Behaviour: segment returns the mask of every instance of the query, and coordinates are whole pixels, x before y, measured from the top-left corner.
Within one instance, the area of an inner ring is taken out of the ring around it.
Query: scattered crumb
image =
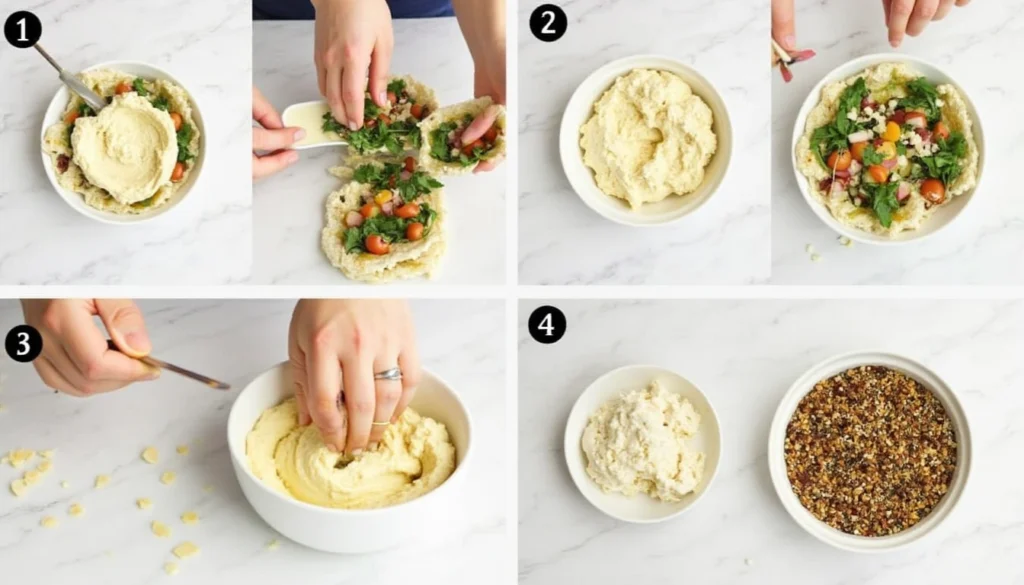
[[[70,483],[66,480],[62,480],[64,481],[61,481],[60,485],[63,489],[67,489],[70,488]]]
[[[178,454],[182,455],[186,455],[189,453],[189,449],[188,445],[186,445],[182,444],[182,445],[177,446],[176,450]]]
[[[33,469],[31,470],[27,470],[24,474],[24,480],[27,485],[33,485],[38,482],[42,475],[38,470]]]
[[[39,453],[40,456],[45,459],[51,459],[54,455],[56,450],[52,449],[47,449],[49,450],[44,450],[40,452]]]
[[[59,524],[58,520],[54,517],[50,516],[45,516],[40,520],[40,525],[46,528],[56,528]]]
[[[280,544],[279,540],[275,538],[268,542],[266,546],[267,551],[268,550],[275,550],[279,548]]]
[[[199,517],[197,513],[193,511],[187,511],[181,515],[181,519],[183,523],[193,525],[199,523]]]
[[[113,557],[114,553],[110,550],[107,550],[103,553],[108,557]]]
[[[202,489],[207,493],[212,493],[215,489],[213,485],[207,485]]]
[[[845,247],[852,247],[854,243],[851,239],[845,236],[841,236],[837,239],[841,245]]]
[[[0,464],[6,464],[10,465],[10,460],[9,455],[5,455],[1,457],[0,458]]]
[[[813,254],[812,254],[810,258],[812,262],[820,262],[822,258],[819,254],[815,253]]]
[[[7,460],[10,465],[15,468],[19,468],[32,459],[36,455],[35,451],[28,449],[16,449],[8,453]]]
[[[197,554],[200,550],[196,545],[188,541],[186,541],[175,547],[172,551],[173,554],[180,559],[183,559]]]
[[[72,503],[68,510],[69,515],[77,517],[81,516],[84,512],[84,508],[78,503]]]
[[[28,485],[24,479],[19,478],[14,480],[10,484],[10,490],[15,496],[19,497],[24,494],[27,490]]]
[[[170,536],[171,532],[170,528],[165,524],[156,520],[151,523],[151,529],[154,535],[162,538]]]
[[[110,476],[106,475],[98,475],[95,479],[95,483],[94,485],[96,489],[100,489],[107,485],[111,480]]]
[[[142,451],[141,456],[142,460],[150,464],[155,464],[158,460],[158,450],[154,447],[151,446],[146,448]]]
[[[52,462],[49,460],[44,460],[39,463],[36,469],[39,473],[45,473],[49,472],[52,468]]]
[[[812,254],[815,252],[815,248],[813,244],[808,243],[805,247],[805,252],[808,254]]]
[[[754,563],[753,559],[750,558],[746,558],[744,561],[745,565],[748,566],[752,566],[755,564]]]
[[[149,509],[152,505],[152,501],[148,498],[139,498],[136,500],[136,504],[139,509]]]
[[[176,474],[172,471],[166,471],[161,475],[160,480],[163,484],[168,485],[172,484],[176,478]]]
[[[177,564],[173,562],[168,562],[164,564],[163,569],[166,574],[170,576],[176,575],[179,572],[179,568]]]
[[[6,406],[4,404],[0,403],[0,412],[2,412],[6,410]]]

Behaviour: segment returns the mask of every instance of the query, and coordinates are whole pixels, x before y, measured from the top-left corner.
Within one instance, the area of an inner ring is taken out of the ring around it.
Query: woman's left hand
[[[488,96],[497,104],[504,105],[506,98],[506,62],[505,1],[454,0],[453,5],[474,62],[474,97],[479,98]],[[496,120],[499,108],[492,106],[479,115],[463,134],[462,140],[464,145],[470,144],[483,136]],[[505,157],[501,156],[477,164],[473,172],[488,172],[499,166]]]

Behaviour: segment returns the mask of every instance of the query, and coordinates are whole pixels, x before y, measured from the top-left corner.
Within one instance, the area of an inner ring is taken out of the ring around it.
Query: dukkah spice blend
[[[873,537],[892,535],[912,527],[928,515],[948,491],[957,465],[957,439],[951,419],[936,396],[917,381],[898,371],[884,366],[867,365],[850,369],[821,381],[801,400],[787,427],[784,450],[788,478],[802,505],[820,520],[845,533]]]

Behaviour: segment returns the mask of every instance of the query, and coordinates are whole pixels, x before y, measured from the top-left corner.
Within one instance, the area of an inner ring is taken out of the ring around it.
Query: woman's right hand
[[[33,361],[33,365],[46,385],[61,392],[80,397],[117,390],[137,381],[153,380],[159,377],[159,371],[148,367],[133,357],[143,357],[151,351],[151,345],[141,312],[134,302],[124,299],[24,299],[22,305],[26,324],[33,326],[41,334],[43,346],[41,355]],[[94,316],[100,317],[110,337],[120,351],[109,350],[106,337],[93,321]]]
[[[320,92],[327,100],[334,118],[354,131],[363,127],[365,93],[368,86],[374,103],[383,107],[387,101],[387,81],[394,44],[391,13],[385,0],[312,0],[316,11],[314,60],[316,65]]]

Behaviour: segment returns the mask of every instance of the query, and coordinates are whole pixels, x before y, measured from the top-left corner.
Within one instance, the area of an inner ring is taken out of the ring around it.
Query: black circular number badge
[[[25,363],[31,362],[39,356],[42,350],[43,342],[41,335],[36,329],[28,325],[20,325],[11,329],[7,334],[5,340],[5,349],[7,354],[15,361]]]
[[[13,46],[17,48],[28,48],[34,46],[39,40],[42,34],[42,24],[38,17],[32,13],[27,11],[19,11],[11,14],[6,20],[4,26],[4,35],[7,41]]]
[[[558,6],[551,4],[544,4],[535,9],[531,15],[529,23],[531,31],[536,38],[545,42],[553,42],[558,40],[566,33],[568,25],[568,21],[566,13]]]
[[[531,313],[528,322],[528,327],[531,337],[538,342],[545,344],[552,344],[560,340],[565,334],[567,327],[566,317],[562,311],[555,307],[549,306],[542,306]]]

